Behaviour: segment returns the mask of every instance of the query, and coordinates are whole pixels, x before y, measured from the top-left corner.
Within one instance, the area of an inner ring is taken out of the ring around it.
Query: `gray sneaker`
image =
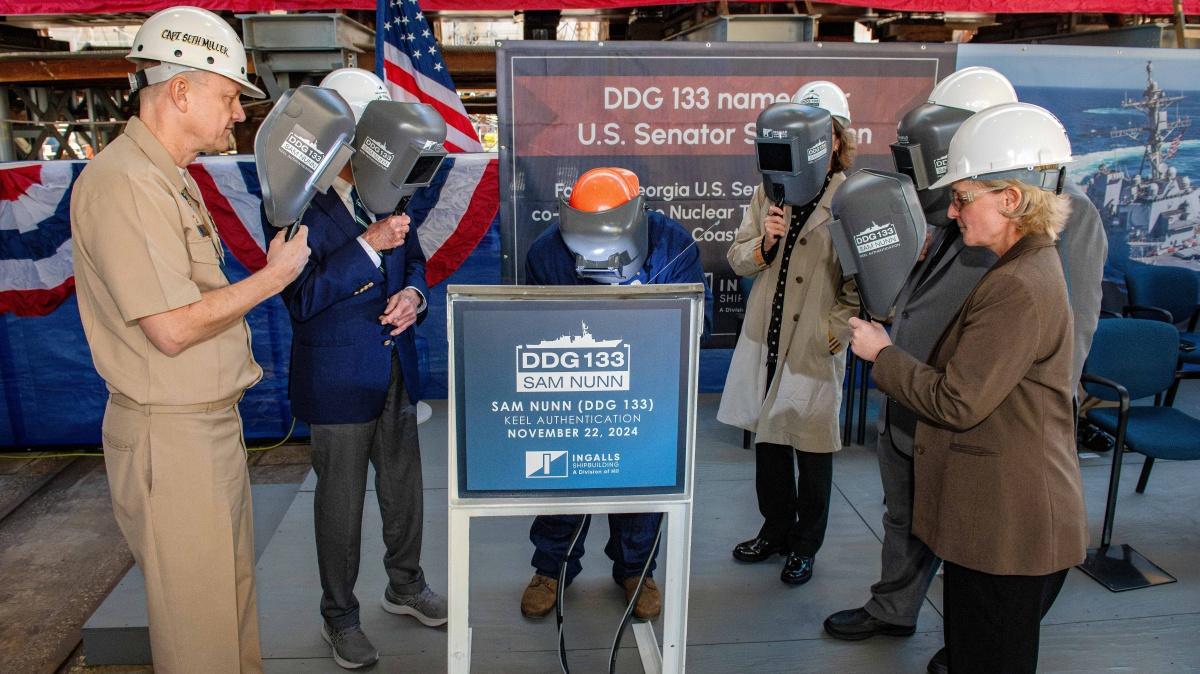
[[[356,625],[338,630],[333,629],[323,621],[321,632],[323,638],[331,647],[333,657],[337,664],[346,669],[356,669],[372,665],[377,662],[379,656],[378,652],[363,632],[360,625]]]
[[[390,613],[398,615],[409,615],[414,617],[425,626],[436,627],[447,623],[447,604],[445,598],[433,591],[426,585],[420,592],[413,594],[399,594],[392,591],[390,586],[386,588],[381,602],[383,609]]]

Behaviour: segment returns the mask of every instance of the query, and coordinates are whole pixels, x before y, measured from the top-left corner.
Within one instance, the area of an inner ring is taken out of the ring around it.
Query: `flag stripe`
[[[419,102],[428,104],[435,108],[447,123],[448,131],[457,131],[458,135],[453,138],[455,145],[468,144],[475,130],[468,119],[419,87],[413,74],[405,70],[401,65],[390,61],[385,64],[388,82],[393,84],[417,98]],[[451,143],[451,138],[448,134],[447,144]],[[461,148],[457,151],[467,151]]]
[[[229,201],[218,188],[204,166],[194,163],[188,166],[189,172],[200,188],[205,205],[216,222],[220,237],[230,251],[241,264],[253,272],[266,266],[266,256],[261,244],[250,235],[245,225],[231,206]]]
[[[0,291],[0,314],[10,311],[17,316],[25,317],[44,316],[52,312],[74,293],[75,285],[75,278],[71,276],[60,284],[51,288],[41,289],[7,290]]]
[[[41,183],[42,164],[29,164],[7,169],[0,173],[0,201],[15,201],[27,193],[30,187]]]
[[[459,109],[462,104],[457,92],[426,76],[419,67],[415,67],[414,63],[409,55],[388,42],[385,46],[385,62],[389,65],[397,66],[406,72],[414,75],[414,85],[415,89],[442,103],[449,109],[460,115],[464,114],[465,108]]]
[[[376,72],[386,83],[395,100],[421,102],[434,107],[447,123],[447,136],[444,143],[450,151],[467,152],[482,151],[482,145],[451,79],[432,29],[420,8],[418,0],[379,0],[376,9]]]
[[[490,161],[486,167],[465,213],[458,226],[427,261],[427,283],[432,286],[444,281],[463,263],[486,233],[496,212],[496,196],[499,190],[498,181],[498,164]]]
[[[442,202],[443,208],[438,213],[430,212],[434,204],[429,199],[422,199],[414,211],[428,213],[428,217],[419,222],[423,250],[435,251],[442,246],[468,211],[476,188],[486,169],[486,164],[455,160],[444,177],[444,181],[439,186],[439,191],[448,195]]]
[[[57,287],[73,275],[72,258],[73,243],[68,237],[52,255],[39,258],[18,258],[0,259],[0,291],[43,290]]]

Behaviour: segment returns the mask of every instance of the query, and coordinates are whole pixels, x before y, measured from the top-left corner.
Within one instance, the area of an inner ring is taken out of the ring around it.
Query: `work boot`
[[[535,574],[526,588],[521,599],[521,613],[528,618],[540,618],[545,616],[553,610],[556,604],[556,596],[558,585],[558,580],[539,574]]]
[[[660,592],[653,578],[646,578],[640,593],[633,613],[636,618],[643,620],[653,620],[660,615],[662,602]],[[630,602],[638,583],[638,576],[630,576],[621,581],[620,585],[624,588],[626,605]]]

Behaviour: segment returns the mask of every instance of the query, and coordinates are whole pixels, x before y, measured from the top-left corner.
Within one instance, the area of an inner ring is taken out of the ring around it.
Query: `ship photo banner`
[[[1110,248],[1104,278],[1123,286],[1125,269],[1131,264],[1171,265],[1200,271],[1200,123],[1200,54],[1193,50],[1145,49],[1052,46],[964,45],[959,48],[958,66],[985,65],[1001,71],[1013,82],[1020,100],[1046,107],[1062,121],[1070,137],[1074,160],[1068,177],[1084,191],[1101,214]]]
[[[733,344],[742,316],[742,292],[725,256],[760,177],[756,170],[752,137],[757,116],[767,105],[789,98],[804,82],[831,79],[847,92],[858,153],[854,168],[894,169],[889,151],[900,116],[925,100],[935,83],[957,68],[975,65],[991,66],[1010,78],[1021,100],[1049,108],[1067,127],[1076,159],[1069,174],[1100,210],[1110,243],[1106,279],[1120,285],[1129,262],[1200,268],[1200,120],[1200,54],[1192,50],[1139,49],[1045,45],[893,45],[798,43],[582,43],[528,42],[503,45],[498,52],[503,278],[511,283],[523,280],[524,253],[535,237],[557,221],[558,205],[580,173],[597,166],[624,166],[638,174],[648,206],[678,221],[695,239],[714,298],[713,331],[705,347],[727,347]]]
[[[599,43],[513,42],[498,49],[498,103],[500,118],[503,275],[507,281],[522,281],[525,251],[537,235],[558,220],[558,204],[581,173],[598,166],[622,166],[638,174],[647,205],[680,223],[695,238],[714,297],[713,336],[707,346],[733,346],[740,322],[743,296],[725,257],[755,187],[761,183],[754,159],[754,126],[759,113],[774,102],[788,100],[806,82],[822,79],[835,81],[847,92],[852,113],[851,132],[859,145],[856,166],[891,169],[889,144],[895,141],[895,124],[905,111],[923,102],[937,80],[954,70],[953,45],[779,44],[639,42]]]

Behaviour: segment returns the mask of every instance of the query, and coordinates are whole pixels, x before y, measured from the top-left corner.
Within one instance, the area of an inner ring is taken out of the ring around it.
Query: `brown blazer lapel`
[[[1054,242],[1049,236],[1038,234],[1024,236],[1002,255],[984,276],[959,308],[954,317],[947,325],[931,353],[927,363],[938,367],[944,366],[945,361],[941,356],[949,337],[961,324],[964,310],[971,305],[977,293],[988,277],[1017,258],[1030,252],[1048,246],[1053,246]]]

